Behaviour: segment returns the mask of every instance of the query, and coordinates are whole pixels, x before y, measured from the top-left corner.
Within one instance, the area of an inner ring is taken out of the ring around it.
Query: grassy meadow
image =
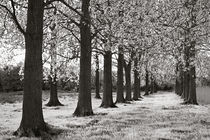
[[[210,140],[210,105],[205,103],[209,103],[208,88],[198,89],[198,101],[203,103],[199,106],[195,105],[182,105],[183,100],[178,96],[172,92],[159,92],[155,94],[143,97],[144,99],[137,101],[133,101],[128,104],[117,104],[118,108],[107,108],[109,109],[100,108],[101,100],[94,98],[94,93],[92,97],[94,116],[84,117],[76,117],[72,116],[76,106],[77,100],[77,93],[59,92],[59,99],[65,105],[58,107],[49,107],[45,106],[49,97],[49,92],[43,92],[43,110],[45,121],[59,131],[59,134],[51,137],[52,140],[134,140],[145,139],[149,140],[178,139],[195,139]],[[48,138],[27,138],[25,137],[21,138],[13,136],[12,134],[18,127],[21,120],[22,108],[22,92],[16,93],[2,93],[0,97],[0,110],[1,108],[0,117],[0,140],[40,140],[44,140]],[[114,101],[116,97],[114,94]]]

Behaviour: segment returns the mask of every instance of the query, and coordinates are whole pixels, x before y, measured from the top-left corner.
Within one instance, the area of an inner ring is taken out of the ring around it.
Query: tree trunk
[[[148,70],[146,69],[145,82],[145,94],[143,95],[149,95],[149,77]]]
[[[48,103],[47,102],[46,106],[63,106],[63,104],[61,104],[58,98],[57,85],[57,79],[56,81],[57,78],[56,73],[52,79],[51,75],[49,78],[50,82],[50,99]]]
[[[196,5],[198,1],[199,0],[193,0],[189,3],[186,3],[185,6],[186,7],[188,12],[190,13],[188,19],[188,26],[185,31],[185,52],[184,51],[186,58],[186,65],[188,77],[187,82],[188,80],[188,95],[186,98],[185,103],[188,104],[199,104],[197,103],[196,94],[196,79],[195,62],[196,52],[195,48],[196,42],[194,34],[193,26],[194,28],[197,24],[197,16]]]
[[[197,104],[196,90],[196,81],[195,83],[196,76],[195,67],[192,67],[190,70],[190,78],[189,76],[190,81],[189,94],[187,102],[189,104],[196,104],[197,106],[198,102]]]
[[[133,100],[137,100],[141,97],[140,92],[140,76],[138,68],[138,58],[135,58],[134,63],[134,87]]]
[[[113,104],[112,88],[112,53],[109,49],[109,51],[106,51],[104,55],[104,82],[103,87],[104,85],[103,90],[104,90],[103,93],[102,103],[100,107],[108,108],[109,107],[116,107],[114,103]]]
[[[157,93],[158,91],[158,86],[156,81],[154,81],[154,93]]]
[[[56,30],[56,25],[55,21],[51,23],[54,23],[48,27],[51,31],[51,38],[50,42],[51,40],[50,55],[51,59],[50,70],[50,74],[49,78],[50,82],[50,99],[48,103],[47,102],[46,106],[63,106],[60,102],[58,98],[57,85],[57,56],[56,39],[56,35],[57,37]]]
[[[175,88],[175,92],[178,96],[179,95],[180,83],[179,81],[180,77],[179,65],[179,61],[176,65],[176,75]]]
[[[122,48],[118,48],[118,65],[117,69],[118,67],[117,74],[117,96],[116,103],[123,103],[125,102],[124,95],[124,88],[123,81],[124,83],[123,79],[123,75],[124,77],[123,72],[123,66],[124,56],[122,50],[123,52]]]
[[[175,93],[180,96],[182,96],[183,92],[183,69],[182,71],[183,68],[181,66],[181,62],[178,62],[176,68],[176,80],[175,89]]]
[[[188,98],[189,90],[189,75],[188,71],[185,71],[184,74],[184,94],[183,98],[184,96],[184,101],[186,102]]]
[[[113,104],[112,91],[112,56],[111,51],[106,51],[104,57],[104,82],[103,87],[104,85],[103,97],[101,107],[107,108],[110,107],[115,107],[114,102]]]
[[[150,94],[153,94],[154,92],[154,79],[152,73],[150,76]]]
[[[90,21],[90,15],[89,10],[90,0],[82,0],[82,10],[83,16],[81,17],[80,26],[81,47],[80,50],[81,54],[80,55],[80,71],[79,92],[79,96],[77,105],[76,109],[74,113],[75,116],[86,116],[93,115],[91,99],[91,56],[92,52],[91,47],[91,40]]]
[[[189,85],[190,87],[189,79],[190,81],[189,76],[189,72],[190,64],[189,60],[190,62],[190,58],[189,54],[190,48],[188,44],[188,40],[190,39],[186,38],[184,48],[185,46],[184,51],[184,57],[185,63],[184,78],[184,97],[183,95],[184,99],[184,102],[188,102],[187,101],[189,94]],[[187,32],[186,34],[188,34]]]
[[[181,67],[180,74],[180,91],[179,92],[181,97],[182,97],[184,90],[183,84],[184,82],[184,75],[183,77],[184,73],[182,68]]]
[[[190,45],[191,45],[190,48],[190,52],[189,52],[190,54],[191,62],[189,73],[189,94],[187,99],[187,103],[190,104],[196,104],[197,106],[198,102],[197,104],[196,89],[196,73],[194,61],[195,61],[195,43],[196,45],[195,41],[192,41]]]
[[[96,54],[96,62],[95,60],[96,64],[96,68],[95,75],[96,73],[95,79],[95,83],[96,93],[95,98],[100,99],[101,99],[100,94],[100,83],[99,70],[99,61],[98,54]]]
[[[125,61],[124,60],[125,74],[126,78],[125,76],[126,80],[126,96],[125,100],[128,101],[132,101],[131,92],[131,61],[127,62],[129,63],[127,65]]]
[[[175,89],[175,93],[180,96],[182,95],[182,91],[181,86],[182,85],[181,80],[180,74],[178,74],[176,78]]]
[[[178,82],[178,77],[176,77],[175,86],[175,92],[178,96],[179,95],[179,91],[178,93],[179,87],[179,82],[178,84],[179,80]]]
[[[26,49],[25,56],[24,79],[24,89],[22,113],[22,118],[20,126],[16,132],[13,134],[20,136],[40,136],[42,132],[43,131],[47,131],[47,128],[43,118],[42,103],[42,53],[43,31],[43,24],[44,0],[28,0],[27,24],[27,25],[25,37],[25,43]]]

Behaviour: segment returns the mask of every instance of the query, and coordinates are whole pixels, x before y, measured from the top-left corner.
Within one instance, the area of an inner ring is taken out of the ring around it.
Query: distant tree
[[[95,89],[96,93],[95,98],[100,99],[101,99],[100,94],[100,79],[99,75],[100,77],[99,73],[100,75],[99,70],[99,56],[96,52],[95,59],[96,66],[95,75]]]
[[[132,66],[131,68],[132,64],[132,59],[129,59],[127,63],[126,62],[124,59],[124,68],[125,72],[126,86],[125,85],[126,91],[126,95],[125,100],[127,101],[131,101],[132,99],[131,91],[132,93],[131,89],[132,91],[131,86],[131,70]]]
[[[140,67],[139,60],[140,60],[139,56],[135,56],[134,65],[134,87],[133,96],[133,100],[139,100],[137,99],[142,98],[140,92],[140,87],[141,83],[140,76]]]
[[[114,18],[115,15],[116,17],[116,13],[115,12],[112,4],[114,4],[112,0],[108,0],[103,1],[96,1],[96,7],[95,20],[98,22],[95,22],[101,26],[99,27],[103,27],[102,32],[99,32],[99,35],[97,36],[103,44],[102,43],[103,48],[103,52],[102,53],[104,57],[104,67],[103,86],[103,93],[102,102],[100,106],[106,108],[111,107],[115,107],[115,105],[113,101],[112,92],[113,88],[112,77],[112,57],[113,53],[112,53],[114,46],[114,37],[115,33],[113,29],[114,27],[114,22],[113,24]],[[100,30],[102,29],[97,29]]]
[[[51,19],[51,23],[48,28],[49,28],[50,40],[48,43],[50,44],[50,60],[51,58],[50,67],[50,73],[49,77],[50,89],[50,99],[46,106],[62,106],[58,98],[57,83],[57,66],[57,45],[59,45],[55,42],[57,42],[57,32],[58,28],[56,16],[57,11],[55,9],[53,12],[53,18]]]
[[[143,95],[149,95],[149,73],[146,67],[145,73],[146,71],[145,80],[145,94]]]
[[[124,58],[123,49],[120,45],[118,48],[118,58],[117,63],[118,61],[117,72],[117,96],[116,103],[123,103],[125,102],[124,93],[124,79],[123,81],[124,77],[123,68],[124,62]]]

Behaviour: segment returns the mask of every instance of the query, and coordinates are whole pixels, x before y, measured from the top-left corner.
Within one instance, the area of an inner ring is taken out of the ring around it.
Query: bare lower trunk
[[[128,101],[132,101],[131,92],[131,61],[129,61],[127,65],[125,61],[124,63],[125,71],[125,75],[126,77],[125,76],[126,80],[126,96],[125,100]]]
[[[192,40],[190,48],[189,55],[191,59],[190,58],[191,63],[189,64],[191,64],[189,70],[189,92],[186,103],[189,104],[199,104],[197,103],[196,90],[196,77],[195,62],[194,64],[195,58],[195,43],[197,42],[193,41]]]
[[[42,132],[47,131],[47,128],[43,118],[42,105],[42,52],[43,30],[43,24],[44,0],[28,0],[28,4],[27,27],[25,37],[25,43],[26,49],[25,56],[24,79],[24,86],[23,105],[22,118],[21,123],[19,128],[15,133],[15,135],[24,136],[40,136]]]
[[[81,18],[80,26],[81,44],[80,52],[81,50],[80,63],[80,72],[79,91],[79,96],[77,105],[76,109],[74,113],[75,116],[86,116],[93,115],[91,99],[91,53],[91,37],[90,24],[89,5],[90,0],[82,0],[82,11],[83,15]]]
[[[96,90],[96,93],[95,98],[100,99],[101,99],[100,94],[100,84],[99,73],[99,69],[96,69],[96,73],[95,71],[96,75],[95,80],[95,84],[96,88],[95,86]]]
[[[100,83],[99,70],[99,62],[98,55],[96,55],[96,68],[95,75],[96,73],[95,78],[95,85],[96,93],[95,98],[100,99],[101,99],[100,94]]]
[[[104,85],[103,83],[104,88],[102,101],[101,107],[107,108],[110,107],[116,107],[114,103],[113,104],[112,89],[112,55],[111,51],[106,51],[104,57]]]
[[[123,76],[123,66],[124,56],[120,49],[119,48],[118,59],[118,65],[117,69],[118,67],[117,74],[117,96],[116,103],[123,103],[125,102],[124,95],[124,91],[123,78],[124,74]]]
[[[188,98],[187,103],[192,104],[199,104],[197,103],[196,90],[196,85],[195,78],[196,80],[195,71],[195,67],[192,67],[190,70],[190,79],[189,77],[190,81],[189,94]]]
[[[156,81],[154,81],[154,93],[157,93],[158,91],[158,86]]]
[[[151,73],[150,80],[150,94],[153,94],[154,92],[154,82],[155,82],[152,74]]]
[[[175,93],[180,96],[182,96],[182,83],[180,77],[177,77],[175,87]]]
[[[190,72],[186,71],[184,73],[184,101],[187,101],[189,93],[189,73]]]
[[[53,77],[52,79],[50,75],[50,99],[48,103],[47,102],[46,106],[63,106],[63,104],[61,104],[58,98],[57,86],[56,75],[54,75],[54,79]]]
[[[140,92],[140,77],[138,69],[138,58],[135,58],[134,63],[134,87],[133,100],[137,100],[141,97]]]
[[[175,86],[175,92],[178,96],[179,94],[178,93],[179,85],[178,81],[178,77],[176,77]]]
[[[147,70],[146,69],[145,82],[145,94],[143,95],[149,95],[149,74]]]
[[[179,81],[180,77],[179,64],[178,62],[176,65],[176,75],[175,88],[175,92],[178,96],[179,94],[180,82]]]
[[[182,96],[183,92],[183,71],[181,66],[180,65],[181,62],[178,62],[176,70],[176,78],[175,91],[177,95]]]
[[[185,44],[184,48],[185,46],[184,51],[184,57],[185,63],[184,67],[185,65],[184,78],[184,97],[183,95],[184,99],[184,102],[188,102],[187,101],[189,94],[189,85],[190,87],[189,79],[190,81],[189,77],[190,79],[189,75],[190,61],[190,55],[189,57],[190,53],[189,55],[190,48],[187,43]],[[186,43],[188,41],[188,39],[186,39]]]
[[[181,70],[180,75],[180,89],[179,94],[182,98],[184,88],[183,85],[183,80],[184,82],[183,75],[183,70]]]

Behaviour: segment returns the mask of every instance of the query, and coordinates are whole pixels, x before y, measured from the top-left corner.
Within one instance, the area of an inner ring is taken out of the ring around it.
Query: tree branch
[[[16,16],[15,4],[13,0],[10,0],[12,6],[12,10],[14,11],[12,11],[6,6],[2,4],[0,4],[0,7],[4,9],[8,12],[11,17],[11,18],[14,22],[17,27],[17,28],[24,36],[26,34],[25,30],[22,28]]]
[[[80,24],[74,20],[70,18],[67,14],[64,13],[60,10],[58,10],[58,12],[67,18],[73,23],[77,26],[80,27]]]
[[[82,17],[84,16],[81,14],[81,13],[71,6],[64,0],[59,0],[59,1],[69,8],[69,9],[73,11]]]

